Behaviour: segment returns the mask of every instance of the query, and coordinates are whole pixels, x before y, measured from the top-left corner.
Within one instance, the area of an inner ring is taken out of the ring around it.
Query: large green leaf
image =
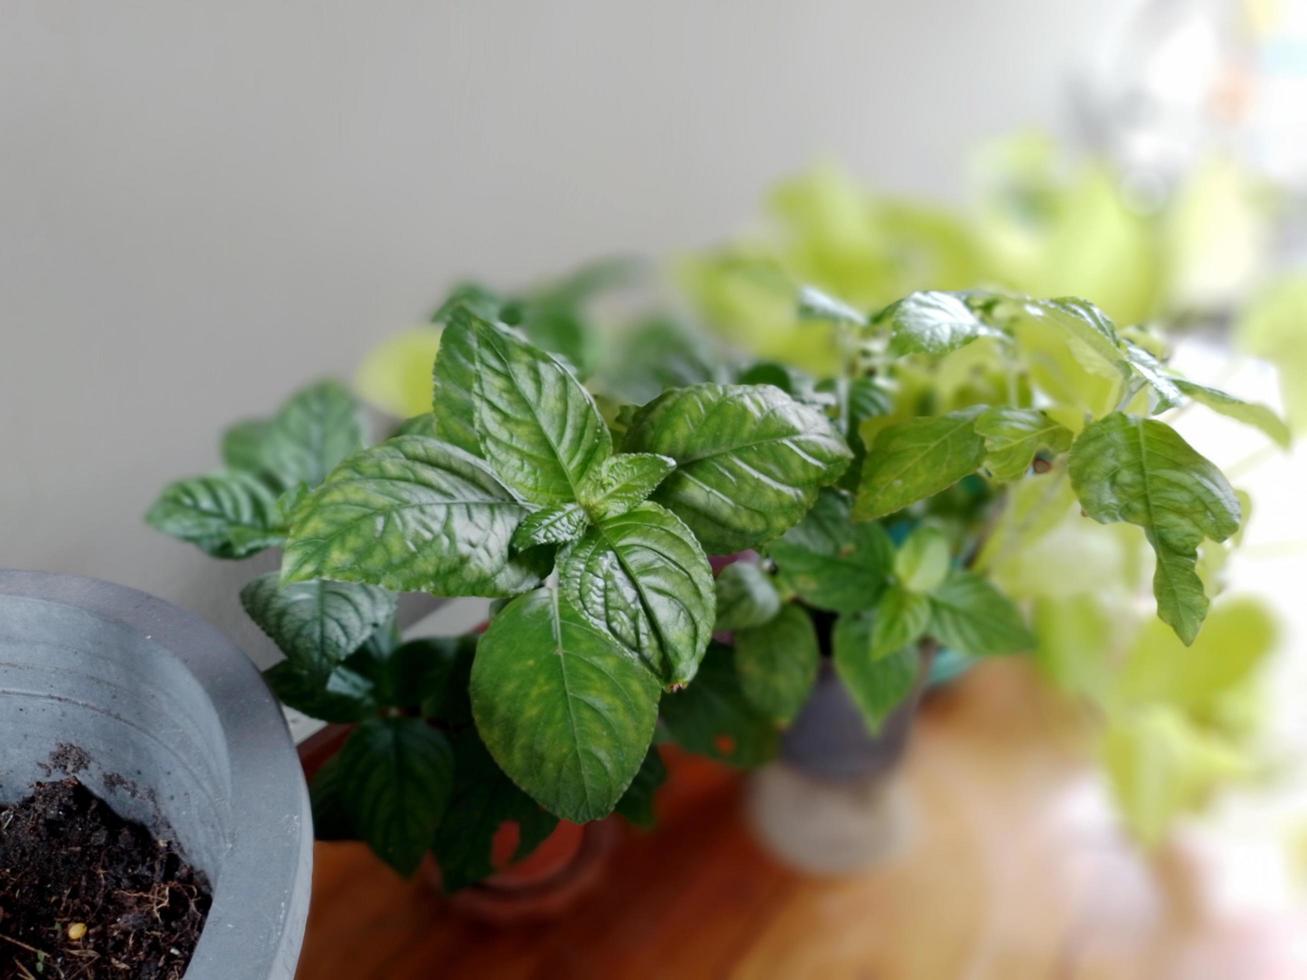
[[[508,331],[461,309],[454,311],[442,341],[442,354],[437,360],[435,410],[441,426],[451,413],[471,411],[479,450],[504,484],[529,500],[549,506],[578,500],[578,490],[591,470],[612,454],[611,435],[591,396],[560,361]],[[448,349],[456,360],[443,372],[440,365]],[[475,378],[468,376],[467,357],[474,358]],[[461,443],[467,434],[451,432]]]
[[[762,625],[772,619],[780,610],[781,598],[768,576],[756,563],[738,560],[720,571],[715,581],[716,603],[715,630],[734,630]]]
[[[1160,615],[1186,644],[1194,642],[1209,604],[1196,570],[1197,548],[1205,538],[1220,542],[1237,532],[1242,515],[1237,497],[1222,473],[1163,422],[1113,413],[1087,427],[1072,448],[1069,468],[1074,489],[1087,515],[1100,523],[1127,522],[1144,528],[1157,556],[1154,590]]]
[[[647,666],[668,686],[684,685],[694,676],[713,630],[716,602],[711,568],[696,539],[676,516],[657,504],[646,502],[620,515],[599,520],[559,558],[559,580],[570,605]]]
[[[498,482],[483,462],[454,447],[422,436],[401,436],[351,456],[296,509],[283,561],[283,581],[302,581],[317,578],[369,582],[397,591],[427,591],[442,595],[507,596],[530,588],[539,581],[534,571],[510,556],[510,539],[528,509]]]
[[[648,497],[676,466],[675,461],[668,457],[654,454],[624,453],[606,459],[591,471],[580,487],[578,499],[586,510],[597,517],[616,516],[638,505]]]
[[[501,828],[508,822],[517,826],[517,844],[506,857],[508,864],[525,858],[555,829],[558,820],[514,784],[494,762],[475,730],[468,728],[454,736],[454,789],[450,803],[431,843],[441,872],[441,884],[446,892],[452,892],[481,880],[496,871],[494,842]]]
[[[653,498],[669,507],[689,525],[710,554],[727,554],[773,540],[794,525],[814,503],[820,488],[837,480],[852,455],[826,417],[771,386],[736,386],[704,384],[665,393],[638,413],[626,438],[627,449],[670,456],[678,467],[660,486]]]
[[[999,332],[982,321],[960,296],[948,292],[927,291],[913,293],[889,306],[875,317],[875,324],[890,326],[889,355],[896,356],[918,353],[943,355],[981,337],[1000,336]]]
[[[238,559],[282,543],[284,532],[275,494],[260,480],[247,472],[231,471],[176,481],[166,487],[147,513],[146,520],[155,529],[195,545],[215,558]]]
[[[976,409],[939,416],[916,418],[882,430],[868,451],[854,508],[854,519],[866,521],[888,515],[946,489],[979,468],[985,458],[985,439],[975,431]]]
[[[930,632],[943,645],[973,656],[1025,652],[1033,648],[1035,642],[1020,613],[1011,601],[986,580],[970,572],[955,571],[930,596]]]
[[[1176,378],[1174,382],[1182,394],[1218,413],[1259,429],[1279,446],[1288,449],[1292,440],[1292,435],[1287,424],[1274,410],[1265,405],[1245,401],[1224,391]]]
[[[433,421],[436,438],[476,456],[482,456],[481,444],[476,427],[476,406],[478,398],[478,356],[479,334],[473,327],[474,320],[471,314],[462,313],[460,305],[456,303],[438,312],[446,322],[459,311],[460,329],[444,328],[433,370]]]
[[[471,679],[472,706],[478,730],[498,765],[526,792],[556,815],[578,823],[610,814],[638,771],[653,735],[660,692],[656,677],[606,632],[596,628],[553,589],[541,589],[514,599],[495,616],[479,643]]]
[[[352,826],[380,857],[402,875],[414,872],[428,848],[445,812],[452,790],[454,763],[452,750],[445,736],[419,718],[389,717],[365,720],[352,733],[340,752],[339,777],[350,790],[344,800]]]
[[[909,646],[884,655],[875,655],[872,646],[872,616],[867,613],[842,615],[837,621],[833,636],[833,659],[836,672],[857,705],[870,731],[877,732],[891,712],[909,696],[915,686],[920,668],[919,654],[915,646]]]
[[[694,682],[684,691],[664,696],[661,707],[662,721],[672,739],[686,750],[742,768],[753,768],[770,760],[776,753],[778,736],[775,725],[746,699],[741,689],[735,665],[735,653],[731,647],[714,642],[709,647]]]
[[[394,615],[396,600],[394,594],[375,586],[355,583],[316,581],[280,585],[278,573],[272,572],[252,580],[241,590],[240,599],[247,614],[276,644],[286,657],[309,675],[323,678],[365,642],[379,627]]]
[[[984,464],[994,479],[1001,482],[1009,482],[1020,478],[1027,473],[1037,453],[1043,450],[1056,454],[1065,453],[1071,445],[1074,434],[1040,410],[1009,407],[996,407],[985,410],[975,421],[975,431],[984,438],[986,453]]]
[[[224,460],[228,466],[241,469],[263,478],[279,489],[289,488],[299,483],[317,486],[342,459],[364,446],[364,432],[358,402],[345,386],[334,380],[326,380],[310,385],[291,396],[272,419],[239,422],[224,434],[222,448]]]
[[[820,655],[816,631],[808,613],[795,604],[785,604],[775,619],[762,626],[735,632],[735,664],[743,694],[757,710],[777,722],[785,724],[792,720],[807,699],[815,681]]]
[[[894,558],[892,545],[883,527],[875,523],[853,524],[850,513],[851,505],[846,494],[829,490],[823,492],[805,518],[767,549],[777,564],[779,581],[809,604],[818,608],[842,612],[854,611],[871,607],[884,589]]]
[[[655,812],[654,803],[656,792],[667,778],[667,771],[656,746],[651,746],[634,780],[617,805],[616,811],[638,827],[651,828],[655,822]]]

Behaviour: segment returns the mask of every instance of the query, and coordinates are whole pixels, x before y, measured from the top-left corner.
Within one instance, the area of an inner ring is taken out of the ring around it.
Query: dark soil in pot
[[[181,980],[201,933],[211,902],[211,889],[203,873],[191,867],[168,840],[159,839],[143,826],[123,819],[71,776],[63,780],[37,783],[28,797],[10,807],[0,807],[0,978],[7,980],[41,978],[61,980]]]

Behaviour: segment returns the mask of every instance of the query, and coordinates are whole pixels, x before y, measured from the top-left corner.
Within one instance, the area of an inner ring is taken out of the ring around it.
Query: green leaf
[[[434,638],[430,641],[442,647],[441,657],[448,657],[447,669],[442,682],[438,677],[430,676],[431,681],[423,692],[420,708],[422,716],[459,727],[471,727],[473,720],[469,690],[471,674],[479,638],[477,634],[467,634],[454,638],[452,654],[442,649],[448,638]]]
[[[761,713],[781,724],[788,724],[807,700],[815,680],[820,657],[816,631],[809,615],[797,605],[785,604],[775,619],[760,627],[740,630],[735,633],[735,663],[741,689],[748,700]]]
[[[269,432],[273,426],[272,420],[252,419],[239,422],[228,428],[223,434],[221,440],[221,454],[224,465],[230,469],[243,471],[256,475],[262,475],[266,469],[264,447],[269,437]]]
[[[310,798],[315,839],[325,841],[358,840],[358,834],[352,824],[347,803],[351,790],[340,775],[340,755],[328,759],[315,774],[310,785]]]
[[[572,502],[590,470],[612,454],[611,436],[591,396],[560,361],[509,332],[460,309],[454,312],[443,339],[441,357],[437,359],[436,415],[443,419],[452,411],[471,410],[480,451],[504,484],[531,501],[546,505]],[[459,356],[450,389],[443,385],[440,365],[448,348]],[[474,358],[475,378],[467,377],[468,366],[461,361],[468,351]],[[465,390],[462,386],[472,382],[475,386]],[[452,393],[453,405],[445,398]]]
[[[613,639],[669,686],[684,685],[694,676],[712,633],[715,613],[715,595],[711,567],[691,531],[667,509],[648,501],[623,514],[599,520],[561,556],[558,567],[561,588],[571,607],[580,612],[593,626]]]
[[[239,559],[281,543],[284,535],[274,493],[260,480],[247,472],[232,471],[176,481],[165,488],[146,515],[146,522],[157,530],[195,545],[214,558]]]
[[[688,524],[710,554],[728,554],[770,541],[796,524],[813,504],[820,488],[837,480],[852,454],[823,414],[797,402],[775,387],[704,384],[666,393],[639,411],[627,436],[627,449],[669,456],[677,461],[677,470],[662,483],[653,498],[671,509]]]
[[[621,515],[644,501],[676,467],[675,461],[668,457],[654,454],[624,453],[606,459],[589,473],[579,489],[578,499],[588,512],[596,518]]]
[[[656,678],[607,633],[596,629],[553,590],[541,589],[515,599],[496,615],[479,643],[471,680],[471,696],[477,727],[496,762],[526,792],[556,815],[578,823],[610,814],[636,774],[652,738],[660,692]]]
[[[944,581],[951,566],[950,544],[947,535],[937,528],[922,524],[914,529],[903,542],[894,558],[894,572],[903,588],[915,593],[929,593]]]
[[[768,552],[778,565],[778,580],[809,604],[818,608],[841,612],[849,612],[872,607],[883,590],[893,561],[893,546],[880,524],[854,524],[851,519],[849,497],[836,491],[824,491],[801,522],[768,547]]]
[[[886,516],[946,489],[979,468],[985,457],[985,441],[975,430],[977,409],[938,416],[917,418],[882,430],[868,451],[854,508],[854,519],[865,521]]]
[[[1128,363],[1135,373],[1151,388],[1153,393],[1152,406],[1153,413],[1161,412],[1178,404],[1183,397],[1175,379],[1168,375],[1164,366],[1151,352],[1129,341],[1122,341]]]
[[[1198,546],[1205,538],[1220,542],[1237,532],[1242,515],[1236,495],[1221,472],[1164,423],[1114,413],[1088,426],[1076,441],[1070,455],[1070,473],[1074,489],[1087,515],[1100,523],[1125,522],[1143,527],[1158,557],[1154,583],[1160,617],[1171,626],[1186,644],[1193,643],[1209,605],[1195,568]]]
[[[1112,320],[1095,305],[1083,299],[1065,297],[1057,299],[1023,301],[1023,310],[1027,317],[1050,327],[1070,349],[1082,366],[1094,373],[1106,376],[1124,378],[1131,374],[1131,368],[1122,349],[1121,341]]]
[[[716,604],[715,630],[737,630],[761,625],[772,619],[780,610],[781,598],[770,579],[756,563],[737,561],[724,568],[718,575],[715,582]]]
[[[546,508],[528,515],[514,532],[511,543],[514,549],[523,550],[539,545],[560,544],[576,540],[584,533],[589,524],[589,517],[580,504],[570,503]]]
[[[871,632],[871,652],[874,657],[882,657],[916,643],[927,630],[931,619],[931,603],[929,598],[900,586],[895,586],[888,589],[876,609]]]
[[[876,656],[872,648],[872,617],[869,613],[845,614],[837,620],[833,635],[833,659],[836,672],[857,705],[870,732],[878,731],[888,716],[910,695],[916,684],[920,666],[919,653],[914,646],[905,647],[887,655]]]
[[[453,752],[445,736],[420,719],[403,717],[372,718],[357,726],[341,750],[339,776],[350,792],[344,799],[350,822],[375,853],[399,873],[407,876],[415,871],[432,840],[449,802],[454,773]]]
[[[931,613],[929,631],[943,645],[973,656],[979,656],[1023,652],[1033,648],[1035,641],[1018,610],[1011,601],[986,580],[970,572],[954,571],[930,597]]]
[[[913,292],[876,315],[875,325],[887,324],[891,331],[888,353],[893,356],[921,353],[937,356],[953,351],[980,337],[1001,336],[1000,332],[989,326],[956,294],[936,291]]]
[[[373,715],[378,707],[371,681],[348,666],[339,666],[325,679],[307,672],[289,661],[283,661],[262,672],[264,680],[281,703],[310,717],[331,723],[347,723],[360,721]]]
[[[392,593],[374,586],[340,582],[309,581],[280,586],[278,573],[272,572],[252,580],[241,590],[240,599],[247,614],[274,642],[286,657],[307,674],[324,678],[395,614],[396,598]]]
[[[667,778],[667,772],[656,746],[651,746],[634,780],[617,805],[615,810],[636,826],[648,829],[654,826],[656,818],[654,804],[656,792]]]
[[[443,595],[507,596],[532,587],[539,578],[530,568],[510,557],[510,539],[528,509],[511,495],[481,461],[449,445],[419,436],[401,436],[353,455],[297,509],[283,560],[283,582],[321,578],[369,582],[397,591],[425,591]]]
[[[774,724],[751,705],[741,690],[735,664],[735,652],[729,647],[715,642],[710,645],[694,681],[686,690],[663,697],[661,709],[662,722],[673,740],[684,749],[742,768],[753,768],[770,760],[776,753],[778,738]]]
[[[461,314],[461,329],[444,328],[433,370],[433,422],[437,439],[477,457],[482,457],[481,442],[476,429],[476,405],[479,397],[478,378],[478,360],[479,333],[472,327],[473,319],[470,314]],[[460,306],[456,304],[437,312],[447,321]]]
[[[1280,447],[1287,449],[1291,446],[1292,435],[1287,424],[1273,409],[1261,404],[1248,402],[1221,390],[1177,378],[1173,381],[1182,394],[1220,414],[1259,429]]]
[[[863,327],[867,322],[867,316],[848,304],[812,286],[804,286],[799,290],[798,305],[799,318],[821,320]]]
[[[296,393],[283,406],[273,421],[263,451],[266,466],[287,487],[302,482],[311,487],[319,485],[341,461],[363,446],[363,429],[357,401],[343,384],[329,380],[310,386]]]
[[[984,438],[986,454],[984,464],[995,481],[1010,482],[1026,475],[1037,453],[1043,450],[1056,454],[1064,453],[1070,448],[1073,438],[1072,432],[1040,410],[1005,407],[988,408],[975,421],[975,431]]]
[[[604,373],[612,390],[628,400],[643,403],[655,398],[665,390],[718,379],[720,367],[700,332],[686,327],[673,320],[657,318],[642,322],[617,339],[618,348]]]
[[[494,841],[506,822],[516,825],[518,832],[516,848],[506,857],[509,864],[524,859],[555,830],[558,821],[515,785],[494,762],[475,730],[467,729],[454,736],[454,787],[451,801],[431,843],[440,869],[442,886],[446,892],[452,892],[482,880],[496,871]]]
[[[393,432],[392,436],[411,435],[418,435],[436,439],[440,438],[435,415],[431,411],[408,418],[400,423]]]

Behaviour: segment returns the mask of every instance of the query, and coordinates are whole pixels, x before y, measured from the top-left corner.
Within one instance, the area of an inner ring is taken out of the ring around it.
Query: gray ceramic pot
[[[58,745],[73,745],[90,760],[76,775],[123,816],[157,828],[167,824],[187,859],[206,873],[215,891],[211,911],[185,977],[189,980],[292,980],[302,942],[311,886],[312,829],[305,782],[280,709],[248,659],[211,626],[191,614],[143,593],[91,579],[60,575],[0,570],[0,801],[14,802],[50,772],[42,768]]]

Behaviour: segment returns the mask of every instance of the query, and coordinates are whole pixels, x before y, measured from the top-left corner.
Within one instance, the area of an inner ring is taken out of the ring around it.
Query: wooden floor
[[[500,930],[456,915],[422,882],[403,882],[356,845],[318,844],[312,909],[300,980],[447,978],[859,978],[865,980],[1286,980],[1307,976],[1277,962],[1278,950],[1255,925],[1218,922],[1205,907],[1201,862],[1174,850],[1145,860],[1120,838],[1067,709],[1043,692],[1017,662],[994,662],[926,704],[909,758],[905,791],[915,816],[911,838],[895,858],[872,873],[841,879],[813,879],[783,868],[759,849],[742,818],[743,783],[738,777],[698,765],[678,773],[662,801],[663,822],[653,834],[626,833],[601,885],[561,922]]]

